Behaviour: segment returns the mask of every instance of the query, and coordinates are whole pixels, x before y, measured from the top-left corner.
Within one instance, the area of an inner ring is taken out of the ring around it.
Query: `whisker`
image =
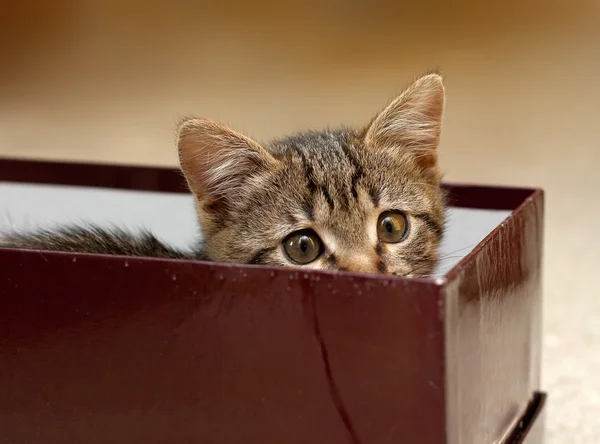
[[[461,259],[465,256],[461,255],[455,255],[453,256],[449,256],[442,258],[441,257],[438,261],[438,263],[444,261],[448,259],[457,259],[455,258]]]
[[[435,273],[431,273],[423,275],[418,276],[421,277],[429,277],[436,276],[440,273],[439,272],[452,267],[459,263],[462,258],[463,257],[459,257],[461,258],[451,263],[447,264],[446,265],[437,267]],[[424,264],[414,269],[403,275],[401,276],[405,277],[417,271],[419,270],[417,269],[423,268]]]
[[[440,256],[439,260],[442,260],[449,257],[449,256],[459,252],[470,248],[474,248],[476,245],[477,244],[472,244],[462,248],[449,252],[442,256]]]
[[[462,257],[459,257],[461,258],[452,262],[453,263],[446,264],[442,266],[437,267],[437,271],[443,270],[449,268],[450,268],[459,263],[462,259]]]
[[[402,277],[406,277],[411,274],[426,266],[427,266],[431,265],[428,263],[424,263],[426,264],[422,264],[414,268],[408,272],[402,275]]]
[[[447,254],[438,258],[436,269],[438,272],[445,269],[450,268],[459,263],[465,256],[463,255],[454,255],[454,253],[473,247],[472,245],[454,251]],[[418,272],[418,270],[430,265],[431,264],[425,263],[427,264],[422,264],[412,269],[408,272],[401,276],[405,277],[413,273]],[[440,265],[440,263],[450,259],[456,259],[448,264]],[[420,276],[422,277],[433,276],[431,274]]]

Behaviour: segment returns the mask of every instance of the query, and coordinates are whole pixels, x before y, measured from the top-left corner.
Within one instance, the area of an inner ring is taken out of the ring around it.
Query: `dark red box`
[[[545,394],[540,392],[541,310],[541,269],[543,226],[543,194],[541,190],[511,188],[447,185],[453,207],[508,211],[507,216],[443,276],[437,278],[407,279],[387,276],[334,273],[186,261],[0,249],[0,443],[22,444],[111,443],[279,443],[443,444],[542,443]],[[50,184],[177,193],[186,192],[180,173],[169,169],[2,160],[0,164],[0,184]],[[7,205],[7,188],[0,187],[0,205]]]

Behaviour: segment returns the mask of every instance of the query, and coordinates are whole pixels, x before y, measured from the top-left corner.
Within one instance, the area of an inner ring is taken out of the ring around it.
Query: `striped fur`
[[[429,274],[437,262],[439,244],[444,232],[444,196],[440,188],[440,173],[437,158],[444,102],[444,90],[440,75],[430,74],[419,78],[364,128],[306,132],[261,144],[222,125],[205,119],[189,118],[181,123],[178,134],[178,146],[181,168],[197,201],[198,220],[204,236],[204,246],[193,254],[179,252],[161,243],[149,233],[133,236],[119,230],[107,231],[92,227],[66,227],[54,232],[6,235],[0,245],[21,248],[190,259],[197,258],[226,262],[286,266],[294,266],[283,252],[282,241],[290,232],[310,228],[318,234],[324,245],[323,254],[305,268],[398,274],[409,276]],[[386,210],[399,210],[407,215],[411,229],[405,241],[396,244],[378,242],[376,226],[378,216]]]
[[[437,148],[440,136],[444,101],[444,90],[440,75],[432,74],[420,78],[373,119],[366,128],[319,131],[309,131],[263,144],[251,140],[226,127],[207,120],[190,118],[182,123],[179,140],[179,150],[182,168],[192,191],[196,194],[199,219],[203,229],[207,256],[216,261],[286,266],[292,265],[281,248],[282,241],[289,233],[311,227],[325,244],[325,253],[317,260],[304,267],[315,269],[331,269],[407,275],[423,275],[431,272],[438,258],[438,247],[444,231],[444,196],[440,188],[440,172],[437,162]],[[376,224],[379,214],[387,210],[399,210],[408,214],[411,230],[406,241],[396,244],[384,244],[377,241]]]

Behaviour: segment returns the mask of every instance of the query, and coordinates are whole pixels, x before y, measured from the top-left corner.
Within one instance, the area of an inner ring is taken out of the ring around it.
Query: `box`
[[[441,265],[436,276],[418,279],[188,261],[0,249],[0,443],[124,443],[194,443],[429,444],[542,443],[545,396],[540,390],[541,308],[541,268],[543,225],[543,194],[542,190],[446,184],[452,204],[446,257],[454,260]],[[121,223],[131,226],[149,224],[172,243],[183,242],[194,232],[192,202],[178,171],[158,168],[4,160],[0,160],[0,208],[12,225],[55,223],[78,215],[87,220]]]

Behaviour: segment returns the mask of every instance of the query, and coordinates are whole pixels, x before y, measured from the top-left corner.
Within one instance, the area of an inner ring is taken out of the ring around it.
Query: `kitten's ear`
[[[366,147],[381,148],[388,147],[402,149],[414,150],[423,166],[434,166],[438,160],[436,152],[440,137],[444,106],[445,92],[441,75],[435,74],[428,74],[418,79],[379,114],[368,127],[365,134],[365,143]]]
[[[278,161],[255,141],[227,127],[205,119],[187,119],[179,126],[178,135],[178,149],[181,168],[192,192],[196,195],[199,202],[205,208],[211,207],[213,212],[225,208],[229,200],[243,198],[244,185],[249,178],[277,169]]]

